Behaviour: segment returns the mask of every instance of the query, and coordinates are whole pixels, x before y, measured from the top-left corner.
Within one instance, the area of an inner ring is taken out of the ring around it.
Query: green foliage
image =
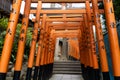
[[[99,7],[98,5],[99,9],[104,9],[104,4],[102,3],[103,2],[99,3]]]
[[[120,19],[120,0],[113,0],[113,3],[115,15],[116,20],[119,21]],[[99,3],[99,9],[104,9],[104,4],[103,3]]]
[[[114,0],[114,7],[116,20],[120,20],[120,0]]]
[[[14,62],[15,60],[16,55],[18,47],[19,36],[20,32],[21,24],[19,22],[17,25],[16,32],[13,45],[12,52],[10,53],[12,53],[11,57],[11,61]]]
[[[8,24],[8,18],[1,18],[0,21],[0,32],[6,29]]]
[[[5,36],[8,23],[8,18],[3,18],[1,19],[0,20],[0,54],[1,54],[4,43],[4,40]],[[20,34],[21,25],[19,22],[16,29],[16,32],[13,45],[12,52],[10,53],[12,53],[11,57],[11,61],[14,62],[15,60],[16,55],[18,47],[19,36]],[[29,27],[27,31],[27,35],[25,48],[25,52],[26,58],[28,56],[30,49],[30,44],[32,37],[32,31],[31,33],[32,29],[32,28]]]
[[[0,53],[1,53],[4,42],[5,34],[6,34],[6,30],[8,23],[8,18],[1,18],[0,21]]]
[[[113,3],[115,15],[116,20],[119,21],[120,19],[120,0],[113,0]],[[103,22],[102,23],[105,27],[102,29],[105,31],[107,31],[106,25],[105,14],[102,14],[102,18]],[[99,9],[104,9],[104,4],[103,3],[99,3]]]
[[[25,50],[25,55],[28,57],[30,49],[30,45],[32,38],[32,31],[31,33],[32,29],[30,26],[27,31],[27,33],[26,43]]]

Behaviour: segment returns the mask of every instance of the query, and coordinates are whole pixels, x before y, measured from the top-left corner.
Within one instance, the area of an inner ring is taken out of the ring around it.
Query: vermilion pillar
[[[119,49],[118,36],[117,32],[115,19],[113,5],[112,0],[102,0],[104,1],[104,5],[105,11],[106,21],[108,32],[110,47],[112,62],[113,71],[115,79],[116,80],[120,80],[120,53]]]
[[[42,60],[40,61],[43,61],[43,65],[40,65],[44,67],[44,69],[42,79],[45,80],[49,78],[48,74],[49,76],[48,72],[49,74],[48,66],[49,68],[49,66],[47,62],[48,54],[47,52],[48,48],[47,49],[48,45],[47,43],[48,41],[47,42],[48,34],[48,22],[45,21],[45,25],[44,28],[45,26],[44,30],[45,32],[44,33],[44,37],[43,42],[44,40],[43,45],[43,49],[42,54],[44,54],[43,60],[41,57]],[[46,14],[45,16],[42,16],[46,18]],[[46,78],[46,76],[47,76],[47,77]]]
[[[39,37],[38,40],[39,38],[38,43],[37,54],[36,59],[34,72],[33,80],[37,80],[39,69],[40,64],[40,60],[42,48],[41,43],[42,45],[42,40],[41,40],[43,37],[41,33],[41,30],[40,31],[40,35],[37,37]],[[41,25],[39,22],[39,29],[41,29]]]
[[[42,48],[40,60],[40,65],[39,76],[38,80],[42,80],[43,79],[44,65],[44,58],[45,54],[44,56],[45,43],[44,44],[45,36],[44,37],[45,32],[46,20],[47,15],[45,14],[43,14],[42,24],[41,29],[41,33],[42,39],[41,37],[42,42],[41,46]]]
[[[92,58],[93,72],[93,78],[92,76],[93,80],[99,80],[99,74],[98,76],[99,72],[99,69],[98,62],[97,58],[96,49],[95,43],[93,30],[92,21],[90,16],[91,14],[90,15],[90,10],[89,6],[86,6],[87,15],[88,16],[84,15],[85,19],[86,20],[90,23],[87,23],[89,27],[89,30],[90,34],[89,32],[90,36],[90,40],[91,48],[90,46],[91,50],[91,56],[90,57]]]
[[[26,76],[26,80],[30,80],[31,78],[32,69],[34,61],[34,56],[36,47],[36,43],[38,34],[38,30],[40,17],[40,12],[42,5],[42,1],[38,1],[37,9],[36,16],[36,20],[34,24],[34,28],[32,38],[31,47],[29,57],[28,63],[28,67]]]
[[[89,13],[91,12],[87,12],[88,10],[86,7],[86,11],[87,13],[88,14],[84,14],[84,18],[86,29],[85,27],[86,34],[83,36],[87,36],[86,40],[87,38],[87,43],[86,41],[87,45],[85,48],[87,47],[89,49],[85,50],[88,51],[85,53],[89,53],[85,56],[88,56],[89,65],[87,66],[86,71],[87,72],[85,72],[87,76],[84,78],[89,79],[95,80],[94,79],[96,78],[92,78],[96,76],[92,73],[92,71],[93,69],[94,71],[93,66],[92,53],[93,55],[91,44],[91,36],[94,34],[91,34],[91,30],[90,29],[91,25],[89,24],[91,24],[90,17]]]
[[[97,0],[92,0],[93,11],[94,19],[95,26],[97,37],[98,46],[100,58],[101,67],[103,75],[103,79],[106,80],[110,80],[109,71],[108,67],[108,63],[107,59],[105,46],[103,36],[102,29],[100,21],[100,15],[98,11],[98,4]]]
[[[83,39],[84,33],[84,22],[82,23],[81,32],[81,45],[79,46],[81,46],[80,50],[80,54],[81,58],[80,57],[81,63],[82,65],[83,63],[83,56],[82,58],[83,54],[83,46],[84,42],[83,44],[84,40],[84,37]]]
[[[47,48],[48,46],[47,50],[48,56],[47,63],[50,64],[51,64],[50,61],[50,33],[51,29],[49,25],[50,23],[51,22],[47,23],[48,28],[48,32],[47,35],[48,33],[47,37],[48,35],[47,42],[48,45]]]
[[[9,18],[8,26],[5,39],[3,48],[1,57],[0,66],[0,80],[5,80],[8,66],[10,58],[12,47],[14,41],[15,31],[16,33],[16,28],[19,16],[20,11],[21,3],[22,0],[16,0],[14,1],[13,2],[12,7],[12,11],[10,15],[10,20]]]
[[[45,34],[45,40],[44,41],[45,45],[45,49],[43,50],[45,50],[44,55],[45,53],[44,60],[44,65],[48,66],[46,65],[48,65],[47,62],[48,55],[46,54],[48,54],[47,51],[48,47],[47,49],[48,45],[47,43],[48,41],[47,42],[48,35],[47,37],[48,33],[47,28],[48,26],[46,21],[46,25]]]
[[[91,55],[91,46],[90,37],[91,39],[90,35],[91,37],[90,32],[90,25],[89,24],[91,23],[89,18],[86,14],[87,19],[85,20],[85,24],[86,28],[85,29],[86,33],[85,37],[86,35],[87,43],[86,41],[87,45],[86,48],[87,46],[87,52],[85,53],[87,53],[89,65],[87,67],[88,69],[92,67],[93,67],[93,65]],[[87,10],[86,9],[86,11],[87,11]]]
[[[82,36],[81,38],[82,32],[81,27],[83,26],[78,26],[80,27],[79,31],[79,35],[81,36],[78,36],[79,44],[79,50],[80,60],[81,62],[81,50],[82,44],[81,46],[82,40]]]
[[[44,34],[44,30],[42,28],[41,30],[40,34],[41,33],[39,46],[41,47],[40,55],[39,66],[39,76],[38,80],[42,80],[42,74],[43,66],[41,66],[41,61],[43,54],[42,55],[43,48],[43,44]],[[38,63],[35,64],[38,65]]]
[[[87,46],[86,42],[87,44],[86,39],[87,39],[86,36],[87,38],[86,31],[86,23],[87,25],[85,18],[86,20],[85,16],[86,18],[86,14],[84,14],[83,17],[84,22],[83,23],[83,27],[81,29],[82,33],[81,38],[82,36],[81,40],[82,38],[81,47],[81,66],[83,78],[86,80],[88,79],[88,77],[86,65],[87,60],[86,59],[86,51],[88,51],[89,53]],[[88,65],[87,64],[87,66],[88,66]]]
[[[49,32],[48,30],[49,36],[49,43],[48,54],[49,56],[48,61],[50,66],[49,67],[49,77],[53,76],[52,75],[53,67],[54,56],[54,53],[51,51],[53,51],[52,48],[53,43],[51,42],[53,41],[51,37],[51,31],[52,29],[50,25],[49,27]]]
[[[42,29],[43,40],[42,38],[43,41],[42,46],[42,51],[41,54],[42,52],[41,57],[40,65],[43,66],[44,64],[44,59],[45,53],[44,55],[45,45],[45,32],[46,20],[47,15],[45,14],[43,14],[42,26],[41,30]]]
[[[49,60],[51,64],[52,62],[52,41],[51,40],[53,39],[50,38],[49,45],[49,49],[50,59]]]
[[[83,60],[82,54],[83,50],[83,27],[84,29],[83,25],[84,26],[82,22],[82,26],[80,28],[81,32],[80,45],[80,61],[82,65],[83,63],[82,59]]]
[[[89,39],[90,39],[88,43],[89,43],[88,47],[89,45],[89,56],[90,60],[89,58],[90,64],[89,68],[88,66],[88,71],[89,79],[95,80],[95,76],[98,76],[96,75],[95,74],[94,70],[93,66],[94,68],[93,63],[93,59],[92,55],[95,54],[93,52],[93,48],[91,47],[95,44],[93,43],[92,42],[93,37],[94,33],[93,35],[92,24],[92,17],[91,19],[92,15],[91,17],[91,11],[89,1],[86,1],[86,10],[87,20],[87,24],[88,30],[87,28],[88,32],[89,36],[88,34]],[[92,30],[92,31],[91,32],[91,30]],[[91,45],[91,43],[92,43],[92,44]]]
[[[45,45],[46,41],[46,37],[45,32],[44,30],[43,37],[44,35],[42,46],[42,50],[41,55],[42,53],[41,58],[40,65],[42,69],[41,68],[42,75],[41,76],[42,80],[46,79],[45,78],[44,73],[45,75],[45,71],[46,63],[45,65],[46,61],[45,59],[46,59],[45,49],[46,51],[46,43]]]
[[[29,17],[31,2],[31,0],[26,0],[25,3],[25,8],[22,22],[22,26],[20,32],[20,36],[19,40],[18,47],[17,55],[15,65],[14,76],[13,80],[19,80],[20,76],[20,74],[22,67],[23,58],[25,46],[26,38],[27,29],[28,27]]]
[[[50,47],[49,43],[50,37],[50,31],[49,24],[51,23],[47,22],[46,25],[47,31],[46,29],[47,33],[46,44],[46,56],[47,54],[46,63],[47,64],[46,71],[46,77],[47,75],[49,79],[50,78],[52,74],[52,72],[51,65],[52,65],[49,60],[50,58],[49,45]]]
[[[52,39],[52,63],[54,63],[54,58],[55,48],[56,38],[54,37],[52,37],[51,41]]]
[[[48,56],[47,49],[46,39],[48,38],[45,39],[45,43],[44,56],[44,69],[43,78],[45,79],[49,78],[45,76],[49,76],[48,75],[47,71],[48,73],[47,66],[48,68],[47,60]],[[47,37],[46,34],[45,37]]]

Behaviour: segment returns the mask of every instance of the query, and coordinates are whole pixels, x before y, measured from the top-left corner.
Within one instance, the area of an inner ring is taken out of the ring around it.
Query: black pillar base
[[[97,79],[96,79],[96,75],[97,77],[99,73],[91,67],[85,67],[83,63],[82,65],[81,63],[82,75],[84,79],[85,80],[99,80]]]
[[[39,73],[38,80],[43,80],[43,73],[44,69],[43,71],[44,67],[42,64],[39,68]]]
[[[85,80],[85,69],[84,64],[81,64],[82,74],[82,75],[84,79]]]
[[[92,67],[88,67],[88,73],[89,79],[87,80],[92,79],[90,80],[95,80],[95,75]]]
[[[21,71],[14,71],[14,73],[13,80],[20,80],[20,77]]]
[[[50,68],[49,77],[50,79],[52,77],[53,67],[53,63],[50,63],[52,64],[48,64],[50,65],[49,70]]]
[[[31,80],[32,72],[32,68],[27,68],[26,80]]]
[[[49,80],[52,76],[53,67],[53,63],[51,63],[47,65],[46,73],[48,77]]]
[[[45,64],[47,65],[44,65],[43,78],[43,80],[49,80],[49,64]]]
[[[98,69],[94,69],[95,75],[95,80],[100,80],[100,70]]]
[[[51,73],[51,64],[48,64],[46,69],[46,73],[49,80]]]
[[[48,76],[45,75],[47,75],[46,71],[47,65],[43,65],[43,77],[42,75],[43,80],[46,80]]]
[[[102,72],[103,76],[103,80],[110,80],[110,77],[109,72]]]
[[[89,67],[85,67],[84,71],[85,69],[85,80],[89,80],[90,79],[89,76]]]
[[[49,80],[49,79],[52,75],[53,67],[53,63],[50,64],[42,65],[39,67],[39,73],[38,80]]]
[[[6,73],[0,73],[0,80],[6,80]]]
[[[120,76],[118,77],[114,76],[114,79],[116,80],[120,80]]]
[[[82,74],[82,75],[84,79],[84,80],[88,80],[89,79],[88,75],[88,71],[87,67],[84,66],[84,64],[81,64]]]
[[[35,66],[33,78],[33,80],[37,80],[39,70],[39,66]]]

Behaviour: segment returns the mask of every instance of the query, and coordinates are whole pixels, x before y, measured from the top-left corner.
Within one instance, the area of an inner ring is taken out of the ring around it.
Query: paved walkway
[[[50,80],[83,80],[83,79],[81,75],[75,75],[63,74],[54,74]]]

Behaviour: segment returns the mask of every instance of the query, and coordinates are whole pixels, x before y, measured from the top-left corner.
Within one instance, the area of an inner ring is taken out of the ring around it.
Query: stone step
[[[53,63],[79,63],[80,65],[80,61],[56,61]]]
[[[81,68],[80,61],[57,61],[55,62],[54,63],[53,70],[53,74],[81,74],[82,72],[81,73]]]
[[[81,68],[81,66],[79,65],[54,65],[53,68]]]
[[[53,71],[53,74],[82,74],[82,72],[70,71]]]
[[[53,68],[53,71],[81,71],[81,68]]]

